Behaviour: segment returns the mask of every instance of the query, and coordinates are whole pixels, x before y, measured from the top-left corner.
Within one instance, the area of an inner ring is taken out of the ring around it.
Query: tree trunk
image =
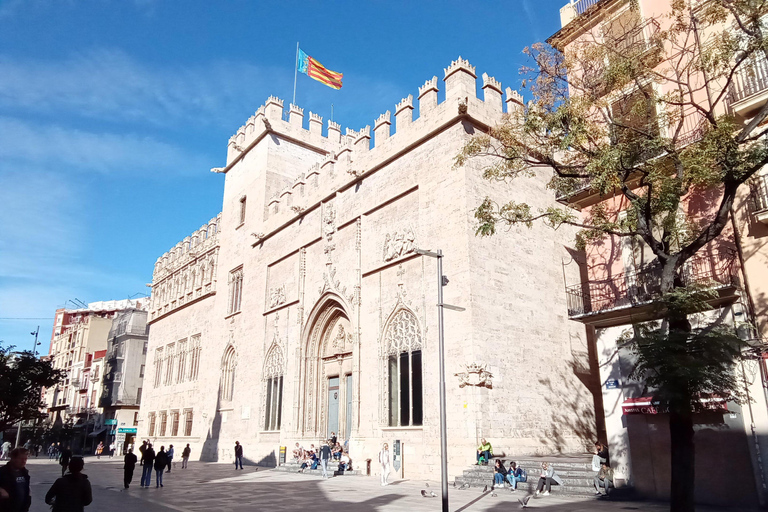
[[[671,410],[669,416],[669,424],[671,447],[671,479],[670,512],[695,512],[694,495],[695,467],[694,469],[695,456],[693,420],[691,413]]]

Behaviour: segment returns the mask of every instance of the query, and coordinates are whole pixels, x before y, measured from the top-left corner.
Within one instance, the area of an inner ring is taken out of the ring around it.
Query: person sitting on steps
[[[500,487],[504,487],[504,482],[507,476],[507,471],[503,464],[503,461],[500,459],[496,459],[494,467],[494,483],[492,488]]]
[[[541,471],[535,494],[540,496],[540,494],[545,496],[550,495],[551,485],[553,484],[558,485],[562,485],[562,479],[556,474],[552,465],[546,462],[541,462]]]
[[[492,447],[490,443],[484,438],[481,438],[480,443],[477,450],[477,463],[478,465],[482,464],[487,465],[489,461],[493,454]]]
[[[600,488],[604,488],[606,497],[610,496],[611,488],[615,488],[613,480],[613,469],[605,462],[601,462],[601,468],[598,474],[594,479],[595,495],[602,495]]]
[[[516,466],[516,462],[512,461],[510,464],[507,474],[507,480],[511,487],[512,492],[516,491],[517,483],[526,481],[522,468]]]

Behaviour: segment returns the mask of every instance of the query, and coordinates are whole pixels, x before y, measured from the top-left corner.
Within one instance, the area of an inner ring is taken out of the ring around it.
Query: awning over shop
[[[88,437],[96,437],[99,435],[107,429],[107,427],[103,427],[103,428],[98,429],[88,434]]]
[[[669,408],[668,404],[652,397],[641,397],[639,398],[630,398],[625,400],[622,404],[622,410],[623,414],[665,414],[669,412]],[[725,399],[721,397],[703,397],[698,400],[701,405],[701,409],[695,412],[728,412],[727,403]]]

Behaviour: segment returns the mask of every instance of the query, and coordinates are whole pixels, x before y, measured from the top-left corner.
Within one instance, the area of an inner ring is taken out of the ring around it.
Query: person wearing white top
[[[390,467],[391,457],[387,443],[384,443],[383,447],[379,454],[379,461],[382,467],[381,474],[381,485],[384,486],[388,485],[387,479],[390,472]]]

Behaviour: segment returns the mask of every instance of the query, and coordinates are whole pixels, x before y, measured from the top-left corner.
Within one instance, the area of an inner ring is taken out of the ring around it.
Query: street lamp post
[[[35,336],[34,341],[33,353],[33,357],[36,358],[37,348],[40,343],[38,341],[39,329],[38,325],[36,331],[29,333]],[[17,433],[15,447],[18,447],[20,444],[21,435],[22,421],[24,420],[20,420],[17,427]]]
[[[441,478],[442,512],[449,512],[447,458],[447,431],[446,408],[445,373],[444,340],[444,308],[462,312],[466,308],[444,304],[443,299],[443,288],[448,282],[448,278],[442,274],[442,262],[443,254],[441,250],[434,252],[418,249],[414,251],[420,255],[432,257],[437,259],[438,293],[438,327],[439,343],[438,347],[439,373],[439,394],[440,416],[441,466]]]

